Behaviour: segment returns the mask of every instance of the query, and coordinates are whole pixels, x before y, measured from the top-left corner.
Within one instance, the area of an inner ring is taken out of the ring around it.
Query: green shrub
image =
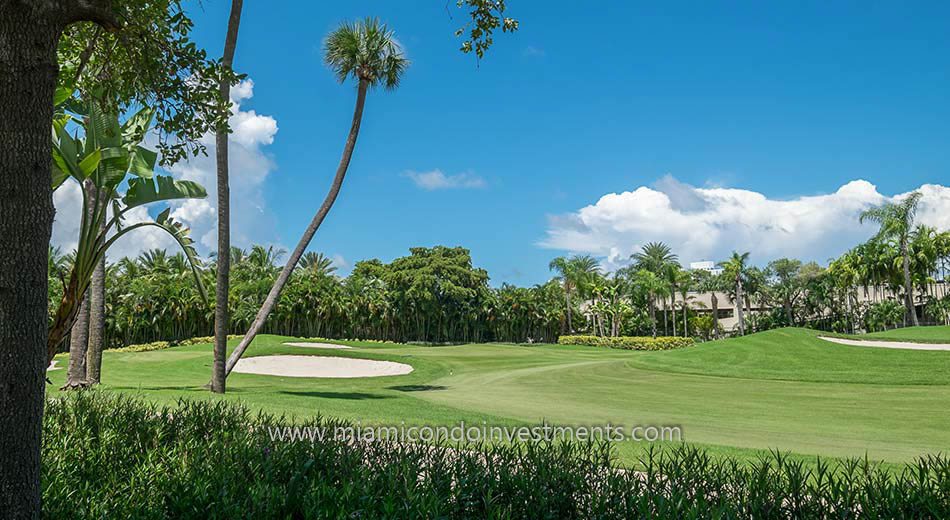
[[[125,347],[110,350],[117,352],[143,352],[167,349],[172,347],[193,345],[197,344],[210,343],[214,342],[214,336],[208,336],[206,337],[196,337],[178,341],[156,341],[151,343],[130,345]],[[242,337],[241,335],[228,335],[228,340],[238,339]]]
[[[776,453],[747,465],[728,458],[712,458],[702,450],[684,445],[661,452],[649,449],[638,471],[617,471],[608,443],[536,443],[458,448],[382,442],[348,443],[331,438],[295,442],[271,440],[267,425],[284,424],[283,418],[259,414],[223,401],[180,401],[176,407],[161,407],[140,400],[91,391],[50,400],[45,414],[42,477],[44,517],[49,518],[92,519],[111,518],[535,518],[563,519],[586,518],[950,518],[950,460],[940,455],[919,459],[896,477],[865,460],[853,460],[831,465],[819,460],[813,467]],[[306,424],[331,428],[342,423],[318,419]]]
[[[614,337],[583,335],[574,335],[570,336],[560,336],[558,343],[564,345],[582,345],[606,347],[633,350],[666,350],[691,346],[694,342],[693,338],[673,337],[645,337],[623,336]]]

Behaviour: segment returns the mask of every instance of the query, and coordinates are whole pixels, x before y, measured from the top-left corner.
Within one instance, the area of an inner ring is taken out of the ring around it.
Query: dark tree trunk
[[[223,123],[217,128],[216,135],[218,238],[217,272],[214,335],[213,370],[211,384],[211,391],[217,393],[226,393],[226,373],[227,341],[230,317],[229,308],[230,254],[230,227],[228,141],[228,127]],[[243,0],[232,0],[222,60],[222,65],[228,69],[232,68],[240,22]],[[221,80],[219,93],[222,99],[229,100],[230,94],[230,82]]]
[[[48,249],[54,213],[50,172],[52,102],[57,78],[56,48],[63,29],[70,22],[89,20],[111,28],[116,26],[109,0],[48,0],[31,2],[0,0],[0,404],[0,513],[6,518],[39,518],[41,513],[40,454],[48,339],[47,292]]]
[[[57,73],[55,50],[64,22],[42,11],[49,5],[36,6],[31,2],[0,0],[0,516],[7,518],[40,518],[40,444],[45,381],[47,332],[47,277],[48,249],[54,213],[50,180],[51,124],[53,95]]]
[[[276,305],[282,291],[302,255],[333,205],[342,186],[355,146],[359,132],[369,81],[365,79],[360,79],[357,94],[356,104],[350,130],[339,165],[330,189],[321,206],[295,248],[273,286],[251,326],[237,347],[227,361],[226,374],[230,374],[236,364],[263,326],[268,316]]]

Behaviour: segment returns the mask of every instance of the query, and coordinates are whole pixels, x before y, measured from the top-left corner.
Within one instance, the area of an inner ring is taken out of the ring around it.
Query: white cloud
[[[254,83],[247,79],[231,89],[232,111],[231,124],[233,131],[229,137],[229,164],[231,199],[231,241],[234,246],[246,247],[253,243],[271,243],[277,234],[275,220],[264,199],[263,184],[276,167],[264,148],[273,143],[278,127],[275,118],[241,108],[241,103],[253,97]],[[170,173],[177,178],[196,181],[208,190],[208,198],[171,203],[172,217],[190,227],[200,253],[205,254],[216,249],[217,213],[215,139],[212,133],[200,139],[207,148],[207,155],[191,158],[170,168]],[[78,234],[81,197],[78,184],[70,181],[57,190],[53,197],[57,212],[52,241],[66,252],[75,248]],[[110,259],[136,255],[142,251],[157,247],[174,250],[178,247],[162,231],[155,228],[137,230],[117,241],[110,251]],[[148,218],[147,208],[137,208],[128,214],[127,224]]]
[[[834,193],[783,200],[771,199],[759,192],[730,188],[696,188],[667,175],[652,187],[641,186],[633,191],[603,195],[596,203],[569,214],[549,217],[547,236],[538,244],[544,247],[605,257],[605,266],[610,268],[625,264],[629,256],[648,241],[663,241],[670,245],[684,263],[703,259],[720,260],[735,250],[752,252],[754,262],[761,263],[784,256],[824,262],[871,236],[877,229],[871,224],[861,225],[857,219],[862,210],[889,200],[898,200],[906,193],[888,197],[879,193],[874,185],[864,180],[856,180],[843,185]],[[919,188],[923,196],[918,216],[919,222],[943,229],[950,229],[950,187],[928,184]]]
[[[426,172],[406,172],[404,175],[413,181],[417,187],[430,191],[445,189],[469,189],[484,188],[486,185],[484,179],[479,176],[469,173],[461,173],[453,175],[447,175],[438,169]]]
[[[343,272],[348,271],[351,266],[349,262],[340,254],[334,254],[330,257],[331,259],[331,266],[337,269],[338,272]]]

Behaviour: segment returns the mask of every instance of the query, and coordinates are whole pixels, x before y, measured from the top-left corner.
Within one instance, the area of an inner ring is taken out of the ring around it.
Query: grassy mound
[[[528,444],[487,448],[487,452],[384,442],[346,443],[329,438],[297,442],[273,441],[269,427],[283,422],[279,417],[251,414],[247,409],[227,404],[183,401],[168,409],[137,400],[89,394],[51,401],[44,418],[43,480],[44,516],[51,518],[501,518],[823,518],[834,517],[901,518],[950,517],[950,461],[939,456],[920,460],[895,478],[866,462],[852,461],[833,466],[820,464],[815,471],[780,455],[772,455],[748,467],[726,459],[712,459],[699,449],[683,448],[643,460],[644,473],[616,471],[607,445],[590,444]],[[315,419],[309,426],[332,428],[336,423]]]

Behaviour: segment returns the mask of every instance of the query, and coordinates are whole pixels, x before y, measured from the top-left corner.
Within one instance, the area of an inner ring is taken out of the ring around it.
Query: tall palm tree
[[[336,271],[337,267],[333,265],[333,260],[322,253],[318,252],[308,252],[302,256],[299,264],[301,268],[307,270],[316,275],[326,276],[331,274]]]
[[[896,203],[889,203],[866,210],[860,215],[860,222],[870,221],[878,223],[880,226],[877,237],[881,239],[897,240],[902,260],[905,310],[915,327],[919,325],[913,301],[913,288],[910,269],[910,257],[908,245],[913,228],[916,214],[922,194],[915,191],[910,194],[901,201]]]
[[[649,271],[657,277],[662,284],[669,285],[653,295],[657,298],[662,292],[664,309],[663,311],[664,331],[667,325],[666,294],[674,293],[674,289],[669,283],[674,270],[680,268],[677,255],[673,253],[669,246],[661,242],[649,242],[641,248],[640,252],[632,254],[630,258],[634,261],[635,269]],[[653,298],[650,305],[655,307],[657,299]],[[651,315],[655,317],[655,309],[651,308]]]
[[[745,324],[743,310],[743,304],[744,300],[743,291],[743,280],[747,267],[747,263],[750,253],[746,252],[741,254],[734,251],[728,260],[719,264],[724,269],[724,275],[734,284],[735,290],[735,298],[739,329],[741,335],[745,335]]]
[[[569,258],[561,257],[556,258],[550,262],[549,269],[558,273],[558,278],[562,285],[565,297],[566,311],[566,323],[565,330],[569,333],[573,333],[572,295],[580,290],[590,280],[591,275],[599,271],[599,264],[594,258],[588,255]]]
[[[228,327],[230,320],[229,306],[230,270],[230,254],[217,255],[217,268],[214,331],[213,366],[211,385],[211,392],[224,393],[226,377],[225,371]],[[227,118],[222,118],[216,130],[217,205],[218,221],[218,251],[230,251],[229,167],[228,162],[228,129]],[[227,71],[232,68],[243,4],[243,0],[232,0],[221,64]],[[229,101],[231,82],[225,74],[219,82],[219,96],[222,101]]]
[[[678,265],[678,256],[674,254],[669,246],[661,242],[650,242],[643,246],[640,252],[632,254],[630,258],[634,261],[637,268],[647,270],[659,276],[664,276],[665,272],[670,269],[673,264]]]
[[[341,83],[352,77],[358,84],[355,110],[343,154],[330,189],[324,201],[301,238],[256,316],[251,326],[227,362],[226,375],[230,373],[244,352],[262,328],[268,316],[275,306],[296,265],[336,200],[342,186],[358,137],[367,92],[371,87],[382,86],[389,90],[397,88],[401,78],[410,64],[393,32],[377,19],[368,18],[354,23],[344,23],[327,37],[324,43],[325,62]]]

